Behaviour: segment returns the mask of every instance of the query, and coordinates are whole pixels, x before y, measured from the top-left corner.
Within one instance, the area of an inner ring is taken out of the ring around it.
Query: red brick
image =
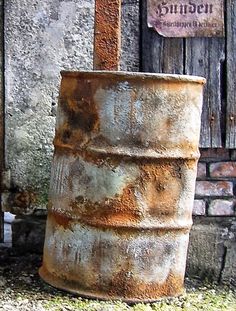
[[[206,176],[206,163],[199,162],[198,165],[197,174],[197,178],[205,178]]]
[[[197,181],[196,183],[196,187],[195,194],[198,196],[232,196],[233,194],[233,184],[232,182],[224,181],[213,182],[209,181]]]
[[[211,216],[233,216],[234,214],[234,210],[235,202],[232,200],[213,200],[210,204],[208,211],[208,214]]]
[[[200,160],[208,161],[221,160],[225,161],[226,160],[230,160],[230,153],[228,149],[220,148],[216,149],[200,149],[200,151],[201,155]]]
[[[205,215],[206,209],[206,204],[204,200],[194,200],[193,213],[194,217],[195,216]]]
[[[210,176],[213,177],[236,177],[236,162],[217,162],[219,163],[214,163],[210,164]]]

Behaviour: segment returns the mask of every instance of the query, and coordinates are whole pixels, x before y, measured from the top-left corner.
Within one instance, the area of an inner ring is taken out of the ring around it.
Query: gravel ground
[[[236,289],[234,288],[203,284],[197,280],[186,280],[186,294],[178,298],[166,300],[152,304],[138,304],[131,306],[121,302],[99,302],[95,300],[90,300],[82,299],[55,289],[44,283],[38,276],[38,269],[41,264],[41,256],[36,254],[21,254],[9,248],[0,248],[0,310],[18,310],[25,311],[29,310],[42,311],[46,310],[61,311],[71,310],[98,311],[121,311],[125,310],[142,311],[155,311],[160,310],[165,311],[192,310],[196,311],[201,310],[214,311],[223,310],[236,311]]]

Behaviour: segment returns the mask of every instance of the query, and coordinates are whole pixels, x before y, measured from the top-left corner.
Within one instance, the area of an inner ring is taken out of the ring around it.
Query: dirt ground
[[[164,311],[193,310],[201,310],[214,311],[223,310],[236,311],[236,289],[232,287],[217,286],[213,284],[204,284],[198,280],[192,280],[186,279],[186,294],[178,298],[165,300],[152,304],[138,304],[131,306],[121,302],[101,302],[94,300],[87,300],[66,293],[53,288],[42,281],[38,275],[38,269],[41,264],[41,256],[37,254],[23,254],[10,248],[2,247],[0,250],[0,310],[14,311],[19,310],[24,311],[28,310],[39,311],[49,310],[58,311],[70,310],[99,311],[121,311],[125,310],[142,311],[151,311],[160,310]]]

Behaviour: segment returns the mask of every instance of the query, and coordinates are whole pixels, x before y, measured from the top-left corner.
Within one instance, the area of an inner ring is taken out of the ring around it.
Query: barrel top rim
[[[106,76],[108,77],[112,76],[119,77],[126,77],[128,80],[134,78],[140,78],[143,80],[150,78],[154,79],[155,80],[159,80],[175,82],[193,82],[201,84],[205,84],[207,80],[203,77],[191,75],[170,74],[160,73],[151,73],[137,72],[115,71],[67,71],[63,70],[62,72],[61,70],[61,76],[64,77],[78,77],[87,78],[98,77],[102,77]]]

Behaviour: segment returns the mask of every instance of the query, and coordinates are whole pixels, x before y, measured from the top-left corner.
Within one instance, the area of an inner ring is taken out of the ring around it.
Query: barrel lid
[[[202,77],[198,76],[186,75],[173,74],[155,73],[132,72],[118,71],[61,71],[62,78],[63,77],[68,77],[66,76],[72,77],[89,78],[106,77],[110,78],[115,77],[119,78],[124,78],[128,80],[137,79],[137,78],[143,80],[149,79],[166,81],[175,82],[194,82],[200,84],[204,84],[206,83],[206,79]]]

